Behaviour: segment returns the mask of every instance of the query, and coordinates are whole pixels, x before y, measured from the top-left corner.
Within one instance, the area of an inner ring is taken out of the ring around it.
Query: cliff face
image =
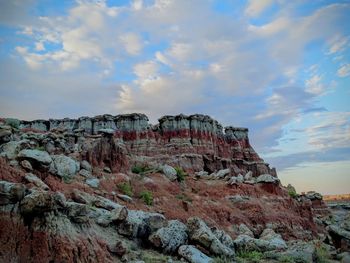
[[[159,123],[155,125],[149,124],[147,116],[143,114],[128,114],[113,116],[109,115],[97,116],[92,118],[84,117],[77,119],[47,120],[24,121],[20,122],[20,128],[45,132],[59,129],[63,129],[74,134],[96,135],[105,129],[112,133],[115,143],[122,144],[128,154],[139,156],[151,157],[152,159],[180,166],[187,170],[198,171],[204,170],[210,173],[225,168],[237,168],[245,172],[249,170],[253,172],[253,176],[257,176],[261,174],[268,173],[276,176],[275,170],[270,168],[259,156],[251,146],[249,141],[247,128],[231,127],[233,126],[223,128],[217,121],[208,116],[199,114],[187,116],[183,115],[171,116],[165,116],[159,119]]]

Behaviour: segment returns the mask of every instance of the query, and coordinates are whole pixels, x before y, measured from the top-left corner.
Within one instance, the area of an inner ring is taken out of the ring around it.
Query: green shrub
[[[249,260],[249,262],[252,262],[257,263],[261,261],[264,257],[262,252],[256,251],[250,251],[242,250],[237,253],[237,257],[243,259]]]
[[[20,124],[20,121],[18,119],[8,118],[5,120],[5,124],[11,126],[13,128],[18,129]]]
[[[289,196],[293,198],[296,198],[298,195],[294,189],[289,189],[288,192]]]
[[[330,257],[329,253],[325,246],[322,244],[316,244],[316,261],[319,263],[326,263],[331,262],[329,261]]]
[[[147,172],[153,169],[151,168],[147,165],[145,164],[141,164],[143,165],[137,164],[139,165],[134,165],[136,166],[132,167],[132,172],[136,174],[142,174]]]
[[[119,184],[118,183],[118,187],[121,192],[126,195],[131,196],[129,197],[133,196],[133,190],[131,184],[128,182],[124,182]]]
[[[176,170],[177,174],[177,180],[180,182],[184,181],[186,176],[187,176],[186,172],[180,167],[175,167],[174,169]]]
[[[278,258],[278,260],[279,262],[284,263],[295,263],[295,260],[293,259],[294,258],[288,255],[284,255]]]
[[[41,151],[45,151],[45,147],[43,146],[38,146],[34,149]]]
[[[140,196],[141,200],[142,198],[144,202],[146,205],[152,205],[153,203],[153,196],[152,192],[145,190],[141,192],[139,196]]]

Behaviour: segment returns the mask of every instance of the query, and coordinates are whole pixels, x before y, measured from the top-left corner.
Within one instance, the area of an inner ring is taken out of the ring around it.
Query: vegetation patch
[[[18,119],[8,118],[5,120],[5,124],[10,126],[15,129],[18,129],[20,124],[20,121]]]
[[[250,251],[242,250],[237,253],[237,262],[248,262],[257,263],[261,261],[264,257],[263,253],[258,251]]]
[[[213,263],[231,263],[232,261],[233,260],[226,257],[222,256],[218,257],[216,257],[213,259]]]
[[[133,190],[131,184],[128,182],[124,182],[119,184],[118,183],[118,188],[122,193],[131,197],[133,196]]]
[[[319,263],[326,263],[330,262],[330,257],[329,253],[327,249],[323,244],[319,243],[317,244],[316,245],[316,261]]]
[[[192,199],[185,194],[179,194],[175,196],[177,197],[176,198],[183,201],[192,202]]]
[[[136,174],[143,174],[148,172],[152,170],[153,169],[146,164],[139,164],[132,167],[132,172]]]
[[[187,173],[180,167],[175,167],[174,169],[176,170],[177,174],[177,180],[180,182],[184,181],[186,176],[187,176]]]
[[[147,205],[153,205],[153,196],[152,192],[145,190],[141,192],[139,196],[144,202]]]

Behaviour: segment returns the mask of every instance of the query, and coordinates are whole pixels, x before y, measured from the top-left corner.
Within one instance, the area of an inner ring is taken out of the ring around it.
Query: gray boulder
[[[269,246],[272,247],[274,247],[274,249],[282,250],[287,248],[287,246],[286,242],[282,239],[281,235],[274,232],[274,230],[267,228],[262,232],[262,233],[260,236],[260,240],[266,240],[270,242]]]
[[[193,263],[207,263],[214,262],[212,258],[209,257],[203,253],[195,247],[191,245],[182,245],[178,250],[178,254],[187,260],[188,262]]]
[[[242,223],[242,224],[239,225],[238,231],[240,235],[246,235],[251,237],[254,238],[254,234],[246,225]]]
[[[178,248],[182,245],[186,244],[188,236],[186,232],[188,228],[184,224],[177,220],[171,220],[166,227],[163,227],[159,229],[149,237],[149,241],[157,248],[166,253],[172,253],[176,252]]]
[[[32,171],[33,169],[31,163],[27,160],[22,160],[20,163],[23,168],[28,171]]]
[[[128,210],[128,214],[126,219],[118,225],[118,233],[127,237],[136,238],[136,237],[146,239],[154,232],[166,225],[166,221],[165,217],[161,214],[157,213],[153,213],[136,210]]]
[[[86,184],[93,188],[98,188],[99,186],[100,180],[96,178],[89,178],[85,180]]]
[[[89,221],[89,218],[90,210],[88,206],[88,205],[76,203],[74,202],[66,202],[67,214],[70,219],[74,222],[79,223],[85,223]]]
[[[189,234],[189,238],[193,243],[198,244],[202,246],[212,253],[216,255],[221,255],[229,257],[234,257],[235,253],[233,248],[228,247],[222,243],[205,223],[204,221],[196,217],[192,217],[188,219],[187,224]]]
[[[42,164],[46,166],[50,164],[52,162],[52,158],[51,157],[46,151],[34,150],[28,149],[26,149],[19,152],[18,157],[20,159],[26,159],[26,160],[38,162],[40,164]]]
[[[92,167],[88,161],[84,160],[82,161],[81,161],[80,165],[81,169],[84,169],[90,172],[92,171]]]
[[[175,181],[177,178],[177,171],[171,166],[167,165],[163,165],[162,168],[162,170],[165,176],[171,181]]]
[[[79,176],[80,175],[84,177],[88,178],[92,176],[91,172],[89,172],[89,171],[85,169],[81,169],[79,172]]]
[[[29,148],[30,146],[30,142],[31,141],[23,139],[25,140],[15,141],[11,141],[0,146],[0,157],[6,157],[6,158],[11,160],[16,158],[18,154],[22,149]]]
[[[66,177],[70,178],[74,177],[77,172],[79,171],[80,167],[80,163],[71,158],[67,156],[63,155],[52,155],[53,159],[54,167],[56,171],[56,174],[61,177]]]
[[[253,176],[253,175],[252,171],[249,171],[245,174],[244,179],[245,181],[249,181],[252,180]]]
[[[229,168],[227,169],[223,169],[216,172],[216,178],[220,179],[225,177],[226,176],[230,174],[231,170]]]
[[[277,184],[281,181],[278,178],[273,176],[269,174],[263,174],[259,176],[256,180],[257,183],[272,183]]]

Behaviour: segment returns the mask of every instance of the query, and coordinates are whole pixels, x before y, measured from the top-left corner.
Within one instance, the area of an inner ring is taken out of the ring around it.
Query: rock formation
[[[271,262],[299,262],[300,258],[307,258],[307,262],[321,260],[319,249],[326,249],[334,259],[346,258],[349,245],[348,224],[342,221],[336,224],[332,221],[321,195],[313,192],[304,195],[290,194],[292,187],[283,187],[277,177],[276,171],[263,161],[250,145],[247,128],[228,127],[224,128],[216,121],[205,115],[182,115],[161,117],[157,125],[150,125],[145,114],[128,114],[115,116],[107,115],[74,119],[24,121],[0,119],[0,262],[144,262],[183,262],[213,262],[217,260],[232,262],[252,252]]]

